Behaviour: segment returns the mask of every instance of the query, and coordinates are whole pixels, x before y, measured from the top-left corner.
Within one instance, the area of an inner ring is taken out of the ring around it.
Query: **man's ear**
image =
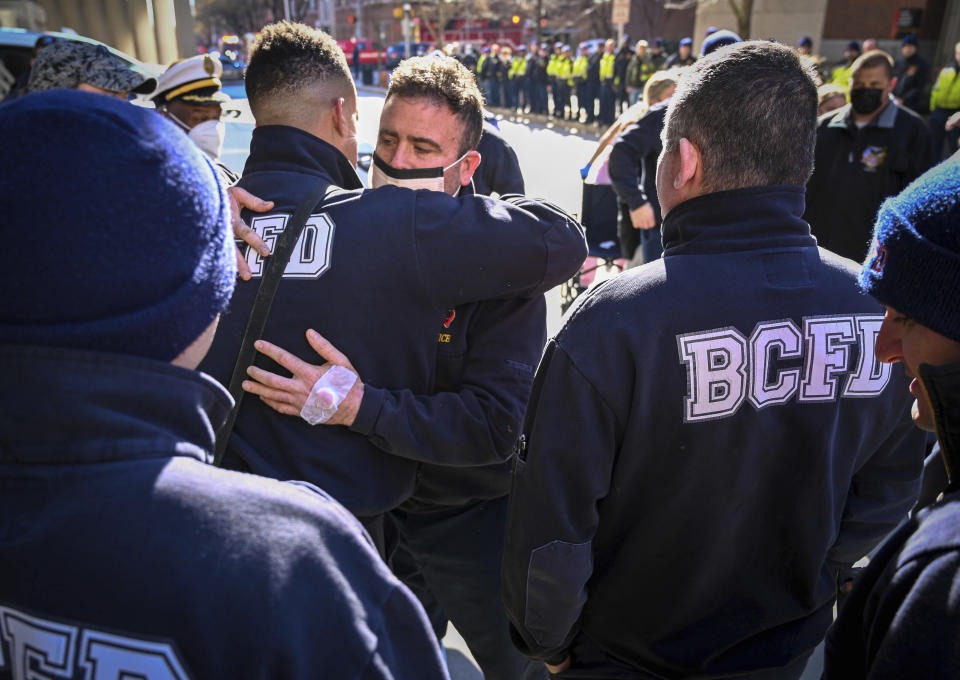
[[[332,120],[335,131],[341,136],[345,136],[346,126],[346,119],[344,110],[345,98],[340,97],[335,100],[332,115],[333,113]]]
[[[465,186],[469,184],[482,159],[481,155],[477,150],[472,150],[467,152],[459,166],[459,182],[461,186]]]
[[[702,171],[702,160],[700,150],[693,142],[686,138],[681,138],[678,147],[680,164],[678,171],[673,180],[673,185],[676,190],[689,189],[693,188],[694,182],[699,182]]]

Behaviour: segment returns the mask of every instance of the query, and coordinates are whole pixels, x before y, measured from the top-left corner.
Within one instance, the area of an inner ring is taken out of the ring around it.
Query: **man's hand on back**
[[[274,204],[272,201],[265,201],[236,186],[228,188],[231,213],[231,224],[235,237],[250,245],[263,257],[267,257],[271,252],[267,245],[252,228],[245,224],[241,218],[241,210],[245,208],[255,212],[265,212],[273,208]],[[245,282],[252,278],[252,273],[238,246],[236,251],[238,274]]]
[[[280,413],[299,417],[306,401],[316,381],[335,365],[343,366],[356,374],[350,360],[317,332],[311,329],[306,334],[309,345],[327,362],[321,365],[310,364],[270,342],[259,340],[255,343],[256,349],[289,371],[293,377],[286,378],[255,366],[248,367],[247,372],[253,380],[245,380],[242,385],[245,391],[258,395],[267,405]],[[363,397],[364,386],[358,375],[357,380],[326,425],[353,425]]]

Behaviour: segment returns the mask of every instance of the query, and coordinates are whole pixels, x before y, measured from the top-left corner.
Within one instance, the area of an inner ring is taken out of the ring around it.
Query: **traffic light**
[[[355,24],[356,20],[356,16],[351,14],[352,15],[348,15],[347,20],[348,24]]]
[[[546,17],[542,17],[540,20],[540,26],[544,27],[547,26],[548,21]]]
[[[511,18],[511,23],[515,25],[516,25],[520,24],[521,20],[521,18],[518,14],[514,14]]]

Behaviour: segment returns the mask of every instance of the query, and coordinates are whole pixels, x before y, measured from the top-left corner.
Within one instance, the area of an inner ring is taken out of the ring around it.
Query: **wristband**
[[[302,408],[300,414],[302,418],[312,425],[325,423],[335,414],[338,408],[356,382],[358,375],[343,366],[335,365],[316,381]]]

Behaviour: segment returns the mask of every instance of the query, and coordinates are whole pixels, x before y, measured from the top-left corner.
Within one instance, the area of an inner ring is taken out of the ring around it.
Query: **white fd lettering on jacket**
[[[35,671],[43,672],[43,677],[73,678],[79,666],[87,680],[124,680],[130,678],[141,680],[190,680],[188,675],[172,646],[166,643],[143,640],[84,628],[27,614],[10,607],[0,605],[0,676],[5,671],[15,680],[27,680],[40,677]]]
[[[734,327],[677,335],[679,356],[686,369],[688,389],[684,404],[684,422],[711,420],[731,416],[747,401],[757,410],[787,403],[796,396],[797,402],[820,402],[846,398],[874,397],[882,393],[890,378],[891,365],[880,362],[875,355],[874,344],[882,322],[882,315],[861,314],[803,318],[802,330],[791,319],[759,322],[748,339]],[[802,359],[802,365],[790,368],[777,366],[780,362]],[[853,356],[859,357],[853,366]]]

